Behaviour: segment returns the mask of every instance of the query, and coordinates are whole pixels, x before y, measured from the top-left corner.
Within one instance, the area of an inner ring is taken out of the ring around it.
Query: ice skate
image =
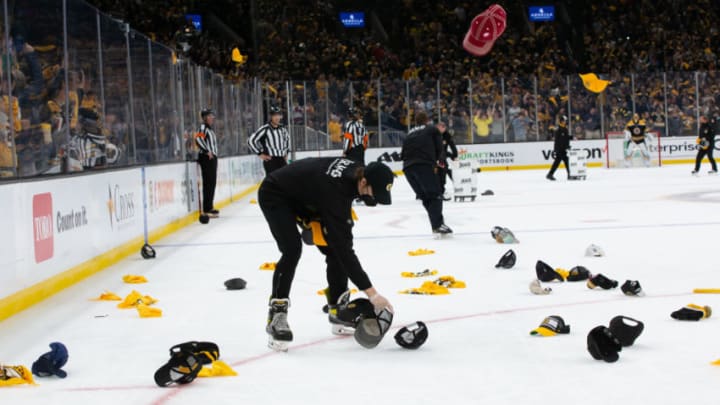
[[[338,318],[338,311],[346,306],[350,300],[351,290],[347,290],[337,299],[337,303],[333,305],[328,305],[328,317],[331,327],[331,333],[335,335],[351,335],[354,333],[355,327],[354,323],[344,321]]]
[[[556,181],[556,179],[552,174],[548,174],[546,177],[546,179],[553,181]]]
[[[717,170],[712,170],[708,172],[708,175],[712,176],[717,175],[718,171],[717,173]]]
[[[691,173],[691,175],[695,177],[699,177],[698,171],[697,170],[693,170]]]
[[[436,239],[439,239],[451,237],[453,232],[451,228],[444,224],[441,224],[440,226],[434,229],[433,228],[433,233]]]
[[[290,299],[271,299],[269,305],[268,322],[266,329],[269,338],[267,346],[276,351],[287,351],[289,343],[293,341],[293,334],[287,322],[287,312],[290,305]]]

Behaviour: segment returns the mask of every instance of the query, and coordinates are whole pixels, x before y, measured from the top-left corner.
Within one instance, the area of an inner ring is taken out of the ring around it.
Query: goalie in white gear
[[[639,150],[644,160],[645,166],[650,166],[650,159],[651,159],[647,141],[652,136],[646,132],[646,124],[644,120],[640,118],[636,112],[627,124],[624,133],[625,133],[624,148],[625,166],[629,168],[632,156],[637,148]]]

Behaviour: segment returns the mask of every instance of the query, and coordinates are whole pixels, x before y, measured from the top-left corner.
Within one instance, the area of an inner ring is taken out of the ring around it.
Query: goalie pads
[[[380,342],[391,326],[393,318],[393,313],[386,308],[382,310],[373,317],[361,317],[360,321],[357,323],[354,335],[355,340],[362,346],[369,349],[376,347]]]

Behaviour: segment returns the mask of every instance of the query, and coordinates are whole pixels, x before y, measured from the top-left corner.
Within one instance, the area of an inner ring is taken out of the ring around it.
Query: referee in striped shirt
[[[203,211],[207,216],[215,218],[219,216],[219,211],[215,209],[213,203],[216,185],[217,175],[217,139],[214,130],[211,128],[215,121],[215,114],[212,109],[206,108],[201,111],[201,116],[203,123],[195,136],[195,141],[199,148],[198,160],[201,170],[203,185]]]
[[[351,119],[345,123],[343,129],[344,136],[343,139],[343,156],[364,166],[364,156],[368,143],[368,134],[361,120],[361,115],[359,110],[353,107],[348,110],[348,114]]]
[[[270,122],[262,126],[254,133],[249,137],[248,142],[249,149],[254,153],[258,155],[263,162],[264,169],[267,175],[274,171],[287,165],[287,156],[289,152],[290,138],[287,128],[281,125],[282,113],[280,108],[276,106],[270,106]]]

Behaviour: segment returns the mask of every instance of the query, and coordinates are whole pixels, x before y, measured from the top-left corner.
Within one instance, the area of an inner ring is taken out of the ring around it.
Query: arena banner
[[[525,143],[484,144],[457,145],[460,160],[476,160],[481,168],[513,169],[528,168],[537,168],[544,165],[551,165],[553,142],[529,142]],[[605,160],[605,140],[582,140],[572,142],[573,147],[584,151],[588,163],[597,166],[604,164]],[[394,170],[402,170],[402,163],[396,160],[401,148],[371,148],[366,151],[365,160],[369,162],[379,160],[387,164]],[[328,151],[296,152],[296,159],[307,157],[330,156],[341,156],[341,150],[330,150]]]
[[[52,278],[91,260],[144,237],[144,220],[147,219],[148,233],[159,229],[198,210],[197,164],[183,162],[113,171],[90,173],[75,176],[9,184],[0,186],[0,202],[7,212],[6,225],[0,235],[4,254],[0,256],[0,300]],[[256,155],[219,159],[219,198],[227,199],[242,192],[262,179],[262,166]],[[143,188],[143,171],[145,176],[145,183]]]
[[[112,172],[16,184],[12,186],[14,203],[11,216],[15,224],[15,277],[10,283],[3,283],[3,293],[10,293],[39,282],[98,255],[128,240],[142,232],[141,224],[140,173],[139,168]]]
[[[190,206],[188,199],[190,194],[188,188],[188,181],[186,181],[186,163],[177,163],[166,165],[145,167],[145,195],[147,199],[147,221],[148,229],[153,229],[184,217],[190,212],[196,210],[196,206]]]
[[[695,159],[699,146],[696,142],[697,137],[687,136],[682,137],[661,137],[660,144],[661,151],[660,155],[663,163],[671,163],[684,162]],[[656,157],[658,147],[655,143],[649,147],[651,152]],[[720,145],[716,144],[716,150],[720,150]]]
[[[516,169],[537,169],[549,167],[553,160],[553,142],[549,141],[538,142],[457,145],[459,161],[472,160],[477,161],[480,167],[491,170]],[[661,156],[663,163],[684,162],[695,157],[698,147],[695,141],[696,137],[663,137],[660,141]],[[571,147],[582,151],[589,167],[607,167],[607,148],[605,139],[595,139],[593,140],[576,140],[571,142]],[[394,170],[401,170],[403,164],[395,159],[402,148],[371,148],[366,151],[365,162],[380,160],[387,164]],[[296,152],[296,160],[307,157],[330,156],[341,156],[341,150]],[[658,152],[658,145],[651,142],[649,146],[652,155],[656,156]],[[720,142],[715,148],[720,150]]]

